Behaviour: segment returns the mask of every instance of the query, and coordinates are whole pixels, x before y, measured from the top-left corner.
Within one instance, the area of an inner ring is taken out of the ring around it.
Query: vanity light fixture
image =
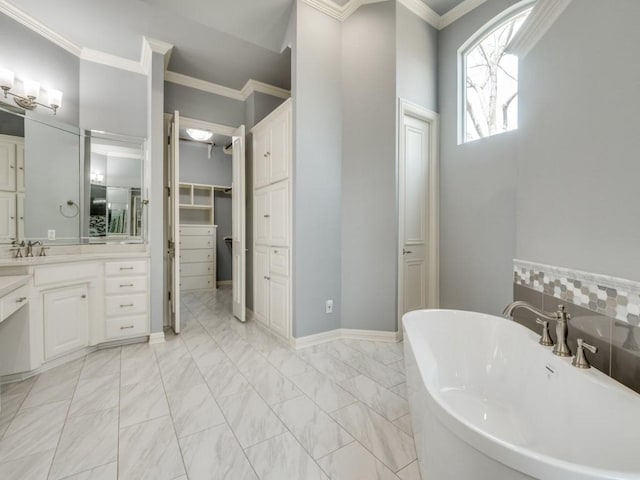
[[[102,183],[104,179],[104,175],[96,172],[91,172],[90,175],[90,181],[93,183]]]
[[[24,93],[21,95],[15,94],[10,91],[14,86],[15,78],[14,72],[6,69],[0,68],[0,87],[4,93],[4,98],[8,98],[8,95],[13,96],[16,103],[21,107],[29,110],[33,110],[39,105],[53,110],[53,114],[57,115],[57,109],[62,105],[62,92],[55,89],[47,89],[48,104],[38,102],[37,99],[40,93],[40,86],[39,82],[26,78],[22,80]]]
[[[212,139],[213,133],[209,131],[205,130],[191,128],[187,128],[186,133],[194,140],[203,142]]]

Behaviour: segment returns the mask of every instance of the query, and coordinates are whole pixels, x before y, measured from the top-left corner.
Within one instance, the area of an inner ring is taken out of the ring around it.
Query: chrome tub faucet
[[[528,310],[540,317],[550,321],[556,321],[556,334],[557,340],[552,353],[561,357],[570,357],[572,354],[567,344],[568,332],[568,323],[571,317],[566,311],[564,305],[559,305],[557,312],[547,312],[539,309],[524,301],[516,301],[509,304],[503,311],[503,316],[512,317],[515,310],[521,308]],[[549,340],[545,338],[547,346],[549,344]]]

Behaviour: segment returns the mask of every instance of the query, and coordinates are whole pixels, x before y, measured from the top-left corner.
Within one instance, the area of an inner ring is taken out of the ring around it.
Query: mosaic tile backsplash
[[[609,276],[589,273],[571,269],[518,260],[514,260],[514,283],[546,294],[630,324],[636,326],[640,326],[640,283]]]

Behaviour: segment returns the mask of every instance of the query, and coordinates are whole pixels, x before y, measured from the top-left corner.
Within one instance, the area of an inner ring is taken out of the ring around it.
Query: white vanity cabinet
[[[256,319],[279,335],[288,339],[291,335],[291,240],[291,219],[292,203],[290,179],[292,152],[291,127],[291,101],[289,99],[252,129],[254,144],[253,162],[254,170],[254,307],[253,312]]]
[[[44,338],[44,359],[49,360],[89,345],[89,309],[88,288],[86,283],[74,286],[60,288],[43,292]]]

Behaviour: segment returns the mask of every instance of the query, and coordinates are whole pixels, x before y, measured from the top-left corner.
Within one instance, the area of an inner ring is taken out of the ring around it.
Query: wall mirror
[[[144,195],[145,139],[92,131],[81,132],[78,128],[59,122],[54,118],[44,118],[0,102],[0,244],[25,241],[40,242],[49,245],[75,245],[85,243],[143,243],[146,238]]]
[[[84,134],[85,144],[84,166],[85,202],[83,225],[83,239],[91,243],[118,242],[134,243],[143,242],[145,237],[144,220],[145,211],[143,198],[144,160],[145,156],[144,139],[103,133],[87,130]]]

